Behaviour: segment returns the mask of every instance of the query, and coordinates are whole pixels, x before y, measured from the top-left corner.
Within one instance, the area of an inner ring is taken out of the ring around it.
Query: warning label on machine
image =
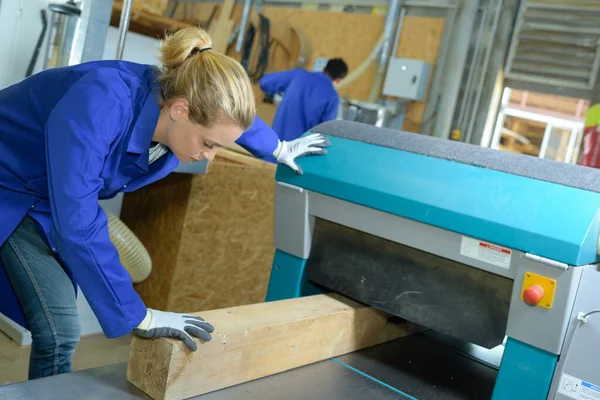
[[[600,400],[600,386],[595,385],[567,374],[563,373],[561,379],[558,390],[558,392],[575,400]]]
[[[509,269],[512,255],[512,250],[494,244],[463,236],[461,242],[461,249],[460,254],[467,257],[491,264],[502,268]]]

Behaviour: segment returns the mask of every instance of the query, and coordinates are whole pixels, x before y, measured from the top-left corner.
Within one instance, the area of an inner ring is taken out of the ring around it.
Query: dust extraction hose
[[[338,84],[335,87],[338,91],[344,88],[350,84],[357,79],[367,71],[378,56],[382,48],[384,40],[384,35],[382,35],[376,44],[373,48],[371,52],[363,62],[355,69],[349,74]]]
[[[133,282],[138,283],[144,281],[150,275],[152,268],[152,261],[146,249],[134,233],[115,215],[105,210],[108,220],[108,224],[110,239],[117,249],[119,254],[121,263],[130,275]]]

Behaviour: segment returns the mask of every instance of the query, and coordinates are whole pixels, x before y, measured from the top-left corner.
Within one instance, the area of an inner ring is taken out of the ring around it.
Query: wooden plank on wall
[[[198,314],[216,326],[212,341],[199,344],[197,352],[192,353],[179,341],[169,339],[149,340],[134,338],[131,344],[127,375],[128,380],[154,399],[185,399],[253,380],[389,341],[422,330],[419,326],[406,322],[397,324],[389,322],[385,314],[337,295],[318,295],[308,297],[208,311]]]

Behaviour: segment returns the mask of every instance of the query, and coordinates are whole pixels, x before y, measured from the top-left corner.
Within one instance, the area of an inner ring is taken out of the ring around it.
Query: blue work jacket
[[[81,288],[107,337],[117,337],[132,331],[146,315],[146,307],[134,289],[129,274],[120,263],[118,252],[110,240],[106,217],[97,200],[113,198],[118,192],[130,192],[163,178],[175,169],[180,161],[170,152],[149,165],[149,149],[159,115],[157,72],[152,66],[119,61],[99,61],[44,71],[0,91],[0,246],[28,214],[36,221],[39,232],[53,250],[73,282]],[[253,126],[240,137],[237,143],[259,158],[270,158],[278,143],[277,135],[263,122],[257,118]],[[27,325],[3,266],[0,264],[0,311],[23,326]]]
[[[288,71],[266,74],[259,81],[259,86],[266,95],[273,96],[283,92],[283,98],[276,111],[272,125],[273,129],[281,140],[290,141],[300,137],[310,129],[323,122],[336,119],[339,105],[339,96],[330,77],[322,72],[311,72],[300,69],[295,69]]]

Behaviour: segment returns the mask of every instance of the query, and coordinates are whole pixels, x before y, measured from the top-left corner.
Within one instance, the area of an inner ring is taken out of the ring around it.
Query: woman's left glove
[[[285,141],[279,141],[278,145],[273,155],[276,159],[278,163],[284,164],[300,175],[303,173],[302,169],[296,164],[295,159],[298,157],[309,155],[323,155],[327,153],[326,147],[330,146],[330,142],[327,138],[320,134],[313,134],[287,142]]]
[[[211,334],[214,330],[213,326],[200,317],[183,314],[169,312],[165,312],[149,309],[147,315],[143,322],[133,331],[137,336],[148,339],[153,339],[162,337],[178,339],[182,340],[191,351],[197,351],[197,345],[192,336],[200,339],[204,341],[211,341]]]

